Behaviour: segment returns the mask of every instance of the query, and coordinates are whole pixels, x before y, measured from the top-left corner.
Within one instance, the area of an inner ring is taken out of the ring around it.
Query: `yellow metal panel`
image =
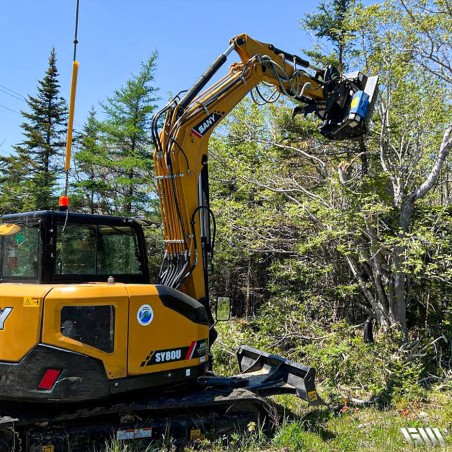
[[[42,342],[51,345],[74,351],[89,356],[100,359],[104,364],[109,379],[121,378],[126,376],[127,350],[128,300],[127,290],[123,284],[78,284],[76,285],[64,285],[55,287],[47,296],[45,302]],[[115,323],[114,350],[111,354],[61,335],[61,309],[65,306],[101,306],[103,305],[113,305],[115,310]]]
[[[208,326],[197,324],[175,311],[164,306],[159,297],[155,286],[149,285],[128,285],[127,289],[130,295],[128,375],[137,375],[158,372],[198,365],[208,359],[207,354],[201,357],[197,354],[191,359],[186,359],[185,351],[195,341],[207,341],[208,335]],[[146,365],[153,353],[174,350],[176,352],[168,355],[170,359],[166,362]],[[139,323],[138,314],[140,308],[148,304],[152,310],[152,321],[143,325]],[[179,359],[179,350],[181,354]]]
[[[2,283],[0,286],[0,307],[1,311],[0,320],[0,343],[0,361],[6,361],[17,362],[31,349],[37,344],[40,338],[40,331],[43,300],[46,294],[52,287],[47,285],[25,284]]]

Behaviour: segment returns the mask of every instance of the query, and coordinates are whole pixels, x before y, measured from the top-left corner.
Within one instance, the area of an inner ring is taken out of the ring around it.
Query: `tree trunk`
[[[248,260],[247,282],[246,292],[245,307],[245,315],[247,321],[251,315],[251,287],[250,289],[251,281],[252,268],[251,261],[251,257],[249,257]]]
[[[389,308],[389,314],[390,322],[393,326],[398,324],[405,337],[407,337],[408,330],[406,320],[406,274],[402,269],[404,257],[404,247],[396,247],[394,254],[394,261],[393,263],[396,270],[393,276],[393,296]]]

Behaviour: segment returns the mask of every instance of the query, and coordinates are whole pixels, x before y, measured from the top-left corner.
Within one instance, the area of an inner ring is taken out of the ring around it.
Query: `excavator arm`
[[[207,281],[209,253],[213,252],[213,238],[215,226],[209,205],[208,162],[208,143],[211,133],[224,117],[251,91],[262,83],[272,86],[278,92],[301,104],[294,113],[314,113],[323,121],[319,131],[329,139],[355,138],[364,134],[376,95],[376,77],[367,77],[361,73],[342,75],[332,68],[318,69],[299,57],[253,39],[245,33],[232,39],[229,46],[202,75],[190,90],[172,100],[153,118],[153,136],[155,144],[154,161],[164,227],[165,254],[160,273],[160,283],[178,289],[203,303],[207,308],[209,298]],[[234,49],[242,60],[231,65],[227,74],[217,82],[206,88],[208,83],[226,61],[228,56]],[[314,71],[314,75],[309,75],[307,69]]]

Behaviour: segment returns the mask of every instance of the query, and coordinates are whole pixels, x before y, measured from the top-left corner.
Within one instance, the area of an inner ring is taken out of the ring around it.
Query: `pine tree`
[[[71,205],[77,209],[86,211],[90,213],[109,213],[108,199],[111,195],[109,190],[110,186],[109,181],[109,161],[105,139],[101,129],[101,123],[97,118],[95,109],[91,109],[87,120],[80,135],[77,140],[78,151],[75,153],[74,160],[75,171],[74,172],[74,181],[72,185],[75,190],[71,195]]]
[[[10,213],[23,211],[34,210],[34,205],[33,195],[30,178],[28,178],[31,165],[31,161],[29,157],[26,153],[19,152],[9,156],[0,156],[0,214]]]
[[[345,69],[347,53],[353,49],[353,39],[355,33],[349,22],[349,13],[355,4],[355,0],[332,0],[321,2],[317,8],[318,12],[314,14],[307,14],[301,22],[302,26],[314,34],[317,38],[327,40],[333,48],[329,55],[325,57],[325,49],[320,49],[318,44],[311,50],[306,51],[307,55],[324,65],[331,64],[336,67],[341,71]]]
[[[26,165],[26,178],[28,182],[27,186],[33,195],[33,209],[49,209],[55,206],[56,198],[54,194],[59,172],[63,172],[62,156],[65,144],[65,139],[67,108],[65,100],[59,95],[60,87],[58,80],[58,71],[56,65],[56,53],[53,47],[50,53],[48,69],[43,79],[38,82],[38,93],[36,97],[29,95],[27,102],[30,112],[21,112],[25,119],[21,126],[23,130],[24,141],[14,147],[21,162]]]
[[[148,61],[142,64],[141,72],[129,80],[101,105],[105,120],[94,122],[94,117],[89,120],[82,135],[81,147],[75,158],[80,163],[96,162],[96,174],[84,174],[90,178],[100,176],[102,181],[91,186],[91,195],[98,199],[97,208],[104,213],[129,215],[143,214],[148,211],[153,199],[152,193],[156,191],[153,183],[151,141],[150,127],[152,114],[156,107],[155,102],[159,99],[154,95],[158,89],[153,85],[157,54],[155,51]],[[86,185],[89,181],[79,181],[79,186]]]

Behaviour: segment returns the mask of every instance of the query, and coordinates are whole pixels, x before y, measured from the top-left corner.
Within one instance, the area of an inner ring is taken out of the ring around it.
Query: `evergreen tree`
[[[73,187],[75,187],[75,191],[71,197],[71,205],[77,209],[86,211],[89,213],[104,213],[109,212],[108,199],[111,195],[110,191],[109,176],[109,162],[105,140],[101,128],[101,124],[97,118],[95,109],[91,109],[87,120],[80,135],[77,139],[78,150],[75,154],[74,161],[74,180]]]
[[[94,116],[90,117],[82,135],[81,147],[76,156],[76,161],[84,165],[86,178],[101,177],[100,181],[92,183],[87,180],[79,182],[79,186],[90,184],[92,201],[98,197],[97,209],[107,213],[130,215],[143,214],[149,210],[155,191],[152,172],[153,165],[150,133],[151,117],[156,107],[155,102],[159,99],[154,95],[158,89],[152,85],[156,64],[157,55],[155,51],[148,61],[142,63],[141,72],[129,80],[101,105],[105,119],[100,121],[95,121]],[[86,172],[87,165],[95,164],[95,173],[90,174]]]
[[[8,156],[0,156],[0,214],[11,213],[23,211],[33,210],[35,205],[34,200],[31,181],[29,178],[31,163],[30,157],[25,152],[18,152]]]
[[[324,65],[331,64],[336,67],[342,72],[345,67],[347,55],[353,47],[353,39],[355,35],[355,31],[349,22],[349,14],[355,4],[355,0],[331,0],[329,1],[322,1],[317,8],[318,12],[314,14],[308,14],[301,21],[302,26],[313,33],[318,38],[326,40],[333,48],[329,55],[325,55],[325,51],[321,50],[318,43],[315,45],[314,50],[305,51],[307,55]]]
[[[30,112],[21,112],[26,121],[21,125],[25,140],[14,147],[17,153],[17,160],[25,165],[29,191],[33,198],[33,209],[50,209],[56,205],[54,191],[56,187],[59,172],[63,173],[63,165],[60,158],[64,151],[67,111],[66,101],[59,95],[60,87],[58,80],[58,71],[56,65],[56,53],[53,47],[50,54],[48,68],[44,77],[38,84],[38,93],[36,97],[29,95],[27,102]],[[13,172],[10,177],[14,178]]]

